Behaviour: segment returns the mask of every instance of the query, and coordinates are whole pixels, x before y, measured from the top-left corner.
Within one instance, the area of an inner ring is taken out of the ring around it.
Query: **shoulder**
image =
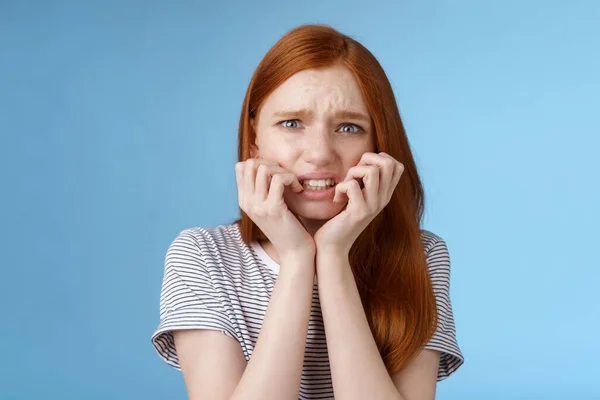
[[[426,254],[429,254],[434,247],[439,247],[441,246],[446,247],[446,244],[443,238],[436,234],[428,230],[421,229],[421,238],[424,250]]]
[[[239,230],[236,224],[229,225],[221,225],[213,227],[191,227],[180,231],[170,245],[167,252],[167,259],[172,258],[182,258],[193,259],[196,264],[201,264],[207,267],[222,265],[224,259],[234,260],[244,256],[247,247],[243,241]]]
[[[423,249],[428,260],[436,258],[442,258],[446,257],[449,258],[448,250],[446,242],[443,238],[436,234],[430,231],[426,230],[421,230],[421,238]]]
[[[421,230],[421,236],[423,248],[425,254],[428,267],[434,281],[442,281],[447,282],[450,274],[450,257],[446,241],[438,235],[428,230]]]
[[[214,227],[195,227],[187,228],[181,231],[172,242],[170,247],[182,247],[188,250],[198,252],[203,254],[218,250],[229,250],[239,248],[243,242],[239,231],[236,224],[229,225],[221,225]]]

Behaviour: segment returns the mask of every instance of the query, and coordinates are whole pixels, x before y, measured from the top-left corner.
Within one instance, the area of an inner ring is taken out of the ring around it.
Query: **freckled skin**
[[[253,153],[257,152],[263,158],[277,162],[284,168],[298,176],[310,172],[332,172],[338,175],[339,180],[343,180],[348,170],[357,164],[364,153],[375,151],[373,128],[370,121],[336,117],[336,112],[343,110],[355,111],[370,116],[367,107],[357,83],[351,71],[342,66],[334,66],[323,69],[313,69],[301,71],[292,76],[275,90],[264,102],[260,111],[256,125],[257,137]],[[286,202],[291,211],[298,215],[307,228],[316,229],[343,209],[345,204],[335,204],[330,200],[306,200],[286,188],[284,196]],[[286,123],[287,127],[281,122],[291,119],[287,117],[275,116],[275,112],[305,109],[313,116],[293,117],[296,122]]]

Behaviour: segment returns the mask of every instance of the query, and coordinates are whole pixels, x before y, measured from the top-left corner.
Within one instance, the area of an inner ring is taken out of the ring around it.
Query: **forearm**
[[[233,395],[232,399],[290,399],[297,400],[302,372],[303,360],[309,319],[314,279],[314,255],[282,258],[281,266],[253,354]]]
[[[347,257],[342,257],[336,254],[317,254],[317,268],[319,295],[326,334],[329,358],[335,397],[341,400],[370,398],[404,400],[393,383],[378,350],[367,320],[353,275]]]

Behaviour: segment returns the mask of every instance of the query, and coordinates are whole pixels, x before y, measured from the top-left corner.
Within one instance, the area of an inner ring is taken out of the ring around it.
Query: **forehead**
[[[291,76],[272,92],[263,105],[263,110],[267,113],[284,109],[311,109],[323,112],[339,110],[350,110],[368,113],[367,107],[357,82],[352,72],[344,66],[333,66],[328,68],[318,69],[309,69],[301,71]]]

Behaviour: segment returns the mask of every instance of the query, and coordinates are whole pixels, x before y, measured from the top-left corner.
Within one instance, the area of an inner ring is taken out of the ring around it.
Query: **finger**
[[[289,186],[293,191],[298,193],[304,190],[296,175],[283,168],[277,168],[279,169],[274,169],[274,173],[281,174],[285,175],[284,186]]]
[[[398,162],[395,167],[392,179],[392,191],[394,190],[404,172],[405,168],[403,164],[399,162]]]
[[[378,166],[382,171],[379,176],[383,178],[389,178],[391,181],[392,172],[393,174],[394,166],[398,162],[386,153],[381,153],[377,154],[373,153],[364,153],[361,159],[357,165],[371,165]]]
[[[336,187],[336,194],[334,195],[334,199],[337,198],[342,194],[347,196],[349,205],[351,204],[358,207],[366,207],[367,205],[362,191],[359,184],[356,180],[353,179],[348,181],[340,183]]]
[[[291,173],[288,172],[284,173],[277,173],[272,176],[271,181],[269,193],[267,201],[271,203],[274,203],[283,199],[283,194],[286,186],[295,187],[295,192],[299,186],[300,190],[303,190],[296,176]]]
[[[255,189],[256,172],[259,165],[259,160],[255,159],[250,159],[245,162],[244,173],[244,188],[246,192],[250,194],[254,193]]]
[[[394,167],[392,177],[392,182],[397,181],[400,177],[404,170],[404,165],[385,152],[380,152],[379,155],[391,160],[394,164]]]
[[[255,193],[255,188],[256,176],[259,165],[278,165],[272,161],[263,159],[249,159],[245,161],[244,172],[244,186],[246,193]]]
[[[386,153],[380,153],[376,154],[367,152],[369,153],[364,153],[361,159],[357,165],[371,165],[378,166],[380,170],[379,176],[380,180],[380,188],[391,185],[393,178],[395,167],[398,162],[393,158]]]
[[[263,200],[267,198],[271,182],[272,177],[276,174],[284,173],[290,173],[285,169],[277,165],[271,165],[269,166],[264,164],[259,167],[257,171],[256,186],[256,193],[260,193],[261,197]],[[297,182],[292,182],[292,189],[295,191],[301,191],[302,187],[296,177],[295,181]]]
[[[345,196],[344,186],[342,185],[346,185],[348,181],[343,181],[336,185],[334,195],[333,201],[334,203],[343,202],[348,200],[346,194]]]
[[[345,180],[352,179],[358,179],[362,180],[365,189],[365,193],[367,196],[367,200],[370,198],[376,198],[379,188],[380,181],[379,174],[380,172],[378,166],[357,166],[349,169]]]
[[[242,203],[243,196],[244,192],[243,190],[244,176],[243,178],[244,172],[244,162],[239,162],[235,164],[236,183],[238,191],[238,201],[241,206]]]
[[[405,166],[401,163],[388,154],[384,152],[379,152],[380,155],[389,159],[394,163],[393,174],[392,172],[391,183],[387,195],[389,199],[395,190],[397,186],[399,181],[405,170]]]
[[[267,192],[270,181],[270,175],[269,168],[266,164],[262,164],[258,166],[257,171],[255,185],[255,190],[254,194],[261,200],[263,201],[267,198],[268,192]]]
[[[236,181],[236,185],[238,186],[238,189],[243,183],[244,163],[242,162],[237,162],[235,166]]]

